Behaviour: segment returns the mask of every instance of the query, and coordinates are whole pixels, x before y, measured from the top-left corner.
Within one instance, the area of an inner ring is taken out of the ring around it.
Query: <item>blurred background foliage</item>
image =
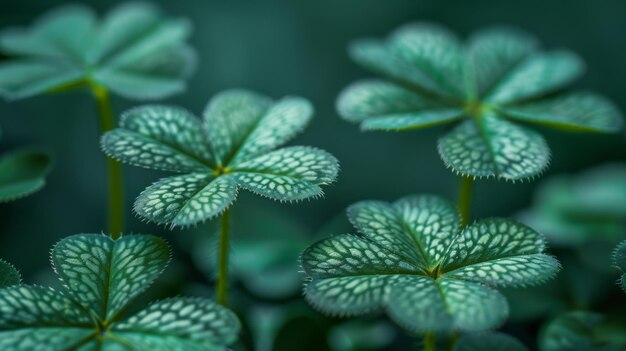
[[[618,0],[588,1],[421,1],[417,0],[221,1],[158,1],[168,14],[190,18],[195,28],[190,42],[199,53],[199,66],[186,92],[165,101],[200,113],[211,96],[227,88],[244,87],[272,96],[301,95],[311,100],[317,109],[312,125],[293,144],[313,145],[328,150],[340,160],[342,169],[338,183],[326,189],[326,197],[293,205],[269,202],[242,192],[233,216],[233,271],[236,277],[233,305],[245,324],[240,348],[263,350],[330,350],[404,349],[414,342],[404,333],[377,317],[348,322],[321,316],[303,303],[297,257],[305,245],[324,236],[351,231],[343,212],[350,203],[365,199],[393,200],[410,193],[434,193],[454,198],[459,180],[442,165],[435,148],[439,128],[399,133],[361,133],[357,127],[339,119],[334,107],[337,94],[350,82],[370,75],[350,61],[345,50],[351,39],[382,36],[404,23],[421,20],[439,22],[464,36],[487,25],[505,23],[520,27],[536,35],[547,48],[568,47],[585,58],[588,70],[575,87],[592,89],[609,97],[626,112],[625,69],[626,2]],[[567,173],[545,184],[540,180],[515,184],[483,179],[476,184],[473,217],[515,216],[533,223],[551,237],[550,248],[565,266],[558,279],[546,286],[509,292],[513,314],[504,329],[534,349],[539,328],[560,313],[573,309],[591,309],[606,315],[607,327],[596,333],[608,341],[616,338],[614,330],[623,331],[626,297],[615,284],[618,274],[609,265],[610,249],[626,235],[626,170],[615,162],[626,160],[626,139],[623,135],[564,134],[546,128],[542,130],[553,151],[551,168],[541,178]],[[92,99],[84,90],[0,104],[0,126],[4,133],[0,153],[22,145],[45,146],[54,155],[55,165],[43,190],[27,198],[0,206],[0,256],[21,269],[26,282],[47,283],[54,278],[47,262],[49,249],[59,238],[78,233],[100,232],[105,226],[105,168],[97,134],[97,120]],[[174,260],[148,299],[183,293],[209,295],[212,272],[214,222],[176,231],[143,222],[128,212],[128,232],[161,234],[174,245]],[[31,23],[36,16],[66,1],[21,0],[0,2],[0,28]],[[160,174],[126,166],[125,171],[128,209],[139,192]],[[596,184],[570,181],[571,175],[610,161],[614,166],[596,169]],[[588,201],[592,210],[616,200],[607,210],[615,210],[610,218],[587,212],[590,208],[564,208]],[[118,2],[84,1],[102,14]],[[120,112],[136,104],[114,97],[115,110]],[[602,176],[609,174],[614,185],[607,186]],[[573,188],[588,195],[576,198]]]

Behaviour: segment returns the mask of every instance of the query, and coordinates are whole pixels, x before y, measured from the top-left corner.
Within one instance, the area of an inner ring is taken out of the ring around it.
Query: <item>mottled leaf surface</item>
[[[190,26],[186,20],[169,18],[153,5],[139,2],[120,5],[109,12],[103,20],[98,20],[90,9],[81,5],[64,6],[43,15],[28,28],[6,28],[0,36],[0,50],[11,58],[0,67],[0,93],[7,98],[24,98],[84,83],[90,83],[100,85],[122,96],[132,99],[154,99],[166,97],[184,90],[188,76],[193,70],[196,60],[194,51],[185,43],[190,33]]]
[[[14,285],[20,284],[21,280],[21,276],[18,270],[12,265],[4,260],[0,259],[0,288],[2,288]]]
[[[440,155],[445,164],[457,174],[472,177],[494,177],[513,181],[532,178],[543,172],[549,163],[550,151],[542,137],[531,130],[513,123],[517,121],[538,123],[566,130],[600,132],[617,132],[623,128],[623,116],[609,100],[592,93],[560,93],[584,72],[584,62],[575,54],[566,50],[540,52],[537,40],[521,30],[509,27],[495,27],[481,30],[471,36],[464,46],[449,30],[431,23],[413,23],[401,27],[384,40],[372,39],[358,40],[350,46],[350,55],[356,62],[388,79],[359,81],[347,87],[338,97],[337,108],[340,115],[348,121],[360,124],[362,130],[403,131],[450,123],[457,124],[439,140]]]
[[[105,134],[102,139],[102,147],[106,153],[122,162],[147,168],[171,171],[184,174],[159,180],[140,194],[134,205],[135,212],[144,218],[157,223],[186,226],[198,223],[219,215],[234,202],[238,189],[242,188],[262,196],[281,201],[296,201],[323,195],[322,186],[332,183],[336,179],[339,168],[337,159],[325,151],[310,147],[298,146],[276,149],[302,131],[312,116],[313,108],[307,100],[297,97],[288,97],[275,101],[255,93],[243,90],[229,90],[216,95],[208,104],[202,121],[185,110],[174,107],[151,105],[135,108],[124,114],[120,127]]]
[[[612,261],[613,265],[617,267],[622,273],[619,282],[620,285],[623,290],[626,291],[626,241],[622,241],[615,249],[613,253]]]
[[[346,234],[334,236],[316,243],[305,250],[301,258],[302,266],[309,279],[305,288],[306,299],[316,308],[326,313],[336,315],[356,315],[383,309],[399,325],[414,332],[457,330],[474,331],[486,330],[502,324],[508,315],[507,301],[493,286],[522,286],[541,283],[553,277],[561,267],[554,258],[543,253],[545,246],[543,237],[532,229],[514,221],[503,219],[493,219],[481,221],[461,230],[455,207],[441,198],[425,195],[414,195],[399,200],[391,204],[379,201],[364,201],[351,206],[347,214],[358,231],[358,235]]]
[[[0,289],[0,349],[14,351],[37,350],[117,350],[121,351],[142,350],[181,350],[224,350],[235,341],[239,330],[239,323],[233,313],[209,300],[201,298],[177,297],[153,303],[130,318],[124,318],[123,313],[134,297],[146,289],[165,267],[169,260],[169,249],[164,240],[148,235],[132,235],[113,240],[106,236],[94,234],[81,234],[68,237],[60,241],[52,250],[52,261],[56,272],[64,283],[63,292],[44,287],[25,285],[14,285]]]

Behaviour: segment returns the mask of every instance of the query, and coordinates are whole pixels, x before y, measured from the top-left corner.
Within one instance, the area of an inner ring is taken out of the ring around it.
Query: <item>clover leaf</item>
[[[615,249],[612,256],[612,261],[613,265],[617,267],[622,273],[619,281],[621,286],[624,291],[626,291],[626,241],[622,241]]]
[[[351,122],[360,123],[362,130],[409,130],[456,122],[456,127],[439,139],[438,150],[445,164],[458,174],[474,177],[495,177],[511,180],[525,179],[536,175],[547,167],[551,152],[541,135],[514,122],[537,123],[567,130],[595,132],[615,132],[621,129],[623,120],[620,113],[614,105],[605,98],[590,92],[572,92],[557,94],[582,74],[584,69],[583,60],[568,50],[538,51],[538,43],[533,37],[519,30],[505,27],[482,30],[471,36],[466,45],[462,45],[456,36],[443,27],[428,23],[414,23],[399,28],[385,40],[366,39],[355,42],[350,48],[350,55],[357,63],[390,79],[360,81],[346,88],[338,98],[337,109],[342,117]]]
[[[528,351],[528,348],[516,339],[508,335],[501,333],[496,333],[489,332],[485,333],[475,333],[463,335],[457,342],[454,351],[481,351],[485,350],[494,351]]]
[[[626,345],[623,339],[623,329],[621,328],[615,331],[605,330],[608,326],[603,315],[597,313],[584,311],[572,311],[559,316],[547,324],[541,332],[539,339],[539,349],[542,351],[575,351],[579,350],[592,351],[622,351],[626,350]]]
[[[0,288],[8,287],[8,286],[20,284],[21,280],[21,275],[14,266],[4,260],[0,259]]]
[[[65,288],[61,291],[39,286],[18,285],[0,289],[0,350],[89,350],[93,349],[130,350],[223,350],[235,340],[239,326],[237,319],[230,311],[206,299],[185,297],[171,298],[156,302],[129,318],[121,318],[129,303],[160,275],[170,260],[169,247],[163,239],[149,235],[132,235],[113,240],[105,235],[91,234],[79,234],[62,239],[52,250],[51,261]]]
[[[311,245],[302,255],[302,265],[310,280],[305,289],[306,298],[313,306],[326,313],[338,315],[358,315],[383,308],[398,325],[415,332],[442,331],[453,329],[475,331],[492,328],[502,323],[507,316],[508,306],[505,299],[494,287],[519,287],[541,283],[554,277],[560,268],[557,259],[543,253],[545,246],[543,236],[521,223],[505,219],[485,219],[460,229],[457,209],[447,201],[439,197],[424,195],[414,195],[389,203],[378,201],[363,201],[349,207],[348,216],[360,235],[346,234],[338,235]]]
[[[0,65],[0,94],[11,99],[25,98],[44,93],[89,84],[103,86],[121,96],[132,99],[160,99],[184,90],[186,80],[195,65],[195,53],[185,42],[190,32],[190,25],[186,20],[169,18],[150,3],[128,3],[114,8],[99,22],[91,9],[79,5],[65,6],[44,15],[29,28],[10,28],[0,33],[0,51],[14,58]]]
[[[273,150],[288,141],[304,128],[312,116],[313,108],[307,100],[297,97],[287,97],[275,102],[263,96],[243,90],[231,90],[219,94],[210,101],[204,113],[204,118],[202,122],[192,114],[180,108],[157,105],[148,105],[132,109],[123,114],[119,128],[105,134],[102,139],[103,150],[112,157],[124,163],[147,168],[174,172],[182,174],[159,180],[140,194],[135,203],[134,210],[142,217],[153,222],[184,226],[197,223],[218,215],[232,204],[240,187],[259,195],[281,201],[295,201],[323,195],[321,186],[333,182],[338,174],[338,161],[327,152],[312,147],[294,146]]]

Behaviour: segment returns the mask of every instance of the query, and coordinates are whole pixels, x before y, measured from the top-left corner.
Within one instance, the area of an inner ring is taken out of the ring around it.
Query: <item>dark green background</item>
[[[346,206],[361,199],[391,200],[413,193],[433,193],[455,198],[458,179],[444,167],[436,152],[436,139],[445,131],[443,127],[404,133],[359,132],[358,127],[341,120],[334,109],[336,95],[350,82],[371,75],[349,61],[345,48],[351,39],[369,36],[383,36],[405,22],[422,20],[440,22],[465,37],[474,30],[493,24],[507,23],[523,28],[539,37],[546,48],[566,47],[579,53],[588,63],[587,75],[576,86],[605,94],[626,111],[626,40],[626,1],[481,1],[319,0],[315,1],[165,1],[159,4],[171,15],[189,17],[195,26],[190,42],[199,51],[199,65],[186,92],[166,101],[200,113],[211,96],[224,89],[236,87],[249,88],[271,96],[300,95],[310,99],[316,107],[316,116],[309,128],[293,143],[320,147],[333,153],[342,163],[338,183],[326,188],[325,198],[294,204],[279,204],[242,193],[237,204],[243,206],[263,206],[298,221],[312,233],[341,216]],[[0,206],[0,255],[20,268],[29,282],[45,279],[48,251],[59,238],[72,234],[104,231],[105,207],[105,182],[104,159],[98,144],[98,130],[93,101],[85,91],[40,97],[9,103],[0,101],[0,126],[3,131],[0,150],[35,144],[48,147],[55,154],[55,165],[45,189],[27,198]],[[542,129],[553,151],[552,164],[547,174],[572,172],[607,161],[626,158],[626,143],[623,135],[566,134]],[[473,211],[476,217],[507,216],[529,205],[536,182],[508,183],[490,180],[477,182]],[[125,167],[128,213],[128,229],[132,232],[163,234],[175,244],[180,241],[174,238],[189,236],[189,230],[166,231],[163,227],[143,223],[130,213],[131,202],[141,190],[164,174]],[[0,27],[29,24],[38,15],[55,6],[52,1],[21,0],[0,2]],[[175,249],[175,268],[188,279],[204,284],[206,278],[194,271],[184,251]],[[114,98],[115,110],[120,111],[141,103]],[[100,14],[112,7],[114,2],[88,1]],[[235,211],[233,241],[237,239],[237,219]],[[211,224],[205,224],[195,229],[210,232]]]

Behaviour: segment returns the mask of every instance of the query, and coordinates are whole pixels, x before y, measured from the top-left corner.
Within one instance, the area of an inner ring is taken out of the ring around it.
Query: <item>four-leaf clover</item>
[[[39,286],[17,285],[0,289],[0,349],[5,350],[175,350],[223,350],[236,339],[240,324],[232,312],[206,299],[183,297],[171,298],[156,302],[129,318],[122,318],[125,310],[130,302],[160,275],[169,262],[170,254],[168,244],[158,237],[147,235],[132,235],[113,240],[102,234],[79,234],[62,239],[53,249],[51,259],[55,270],[66,288],[63,292]]]
[[[155,99],[162,98],[184,90],[185,80],[195,65],[195,53],[185,42],[190,32],[190,25],[186,20],[168,18],[152,5],[147,3],[130,3],[116,7],[100,23],[90,9],[77,5],[63,7],[43,16],[30,28],[10,28],[0,33],[0,51],[15,58],[0,65],[0,94],[12,99],[24,98],[51,91],[78,86],[85,83],[103,86],[124,97],[134,99]]]
[[[488,219],[476,222],[461,230],[457,210],[451,203],[439,197],[415,195],[403,198],[391,204],[378,201],[365,201],[352,205],[348,210],[349,219],[361,234],[338,235],[313,244],[302,255],[302,265],[310,280],[305,289],[306,299],[322,312],[339,315],[358,315],[383,308],[394,321],[412,331],[443,331],[453,329],[473,331],[495,327],[505,320],[509,308],[504,297],[491,286],[517,287],[541,283],[553,277],[561,267],[556,259],[543,253],[546,245],[541,235],[525,225],[506,219]]]
[[[338,161],[327,152],[312,147],[294,146],[273,150],[288,141],[305,127],[312,115],[313,109],[310,103],[304,99],[296,97],[287,97],[275,102],[263,96],[243,90],[231,90],[219,94],[210,101],[204,113],[204,118],[202,122],[189,112],[176,107],[149,105],[131,109],[122,115],[120,127],[105,134],[102,139],[102,147],[107,154],[124,163],[154,169],[176,172],[183,174],[162,179],[146,189],[136,200],[134,209],[142,217],[158,223],[169,223],[173,225],[191,225],[218,215],[232,204],[240,187],[262,196],[281,201],[293,201],[322,195],[321,185],[328,184],[334,181],[338,172]]]
[[[512,180],[534,177],[548,166],[550,151],[541,135],[513,121],[537,123],[568,130],[598,132],[616,132],[622,128],[622,116],[614,105],[605,98],[589,92],[572,92],[556,94],[583,73],[584,65],[581,59],[573,53],[565,50],[537,52],[537,41],[522,31],[510,28],[495,28],[478,31],[464,47],[454,34],[437,25],[426,23],[415,23],[404,26],[392,33],[387,40],[359,40],[350,47],[350,54],[357,63],[387,77],[390,81],[368,80],[355,83],[344,90],[338,100],[338,112],[348,121],[360,123],[363,130],[409,130],[458,121],[454,129],[439,140],[438,149],[445,164],[458,174],[474,177],[495,177]]]

